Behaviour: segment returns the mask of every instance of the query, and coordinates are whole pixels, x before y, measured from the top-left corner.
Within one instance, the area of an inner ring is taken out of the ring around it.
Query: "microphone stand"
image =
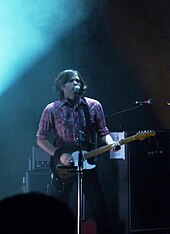
[[[80,107],[79,103],[80,97],[77,93],[77,97],[76,103],[78,104],[76,104],[78,111],[78,143],[79,147],[78,152],[79,150],[78,159],[77,176],[77,197],[78,195],[77,202],[77,234],[81,234],[81,227],[82,215],[83,191],[83,157],[82,148],[82,144],[84,140],[84,133],[81,128],[81,124]]]
[[[139,104],[139,105],[132,107],[126,109],[121,111],[117,112],[114,113],[109,115],[105,115],[106,118],[120,114],[131,110],[136,109],[142,106],[143,106],[143,104]]]

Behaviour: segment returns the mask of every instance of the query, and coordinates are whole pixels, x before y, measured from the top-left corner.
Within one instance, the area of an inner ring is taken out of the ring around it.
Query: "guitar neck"
[[[104,153],[110,150],[111,150],[112,146],[113,145],[107,145],[103,146],[97,149],[92,150],[86,153],[85,156],[86,159],[94,157],[97,155]]]
[[[124,139],[121,139],[119,142],[120,145],[126,144],[136,140],[143,140],[148,137],[153,136],[155,136],[156,133],[152,131],[146,131],[142,132],[139,132],[136,134],[128,137]],[[110,145],[106,145],[88,152],[85,154],[85,158],[87,159],[95,156],[106,152],[112,149],[112,144]]]
[[[120,145],[122,145],[136,140],[136,136],[134,135],[129,137],[128,137],[124,139],[121,139],[119,142]]]
[[[94,150],[87,152],[89,153],[86,153],[85,157],[86,159],[94,157],[97,155],[104,153],[110,150],[111,150],[112,146],[113,145],[106,145],[101,147],[97,149],[94,149]],[[130,136],[130,137],[123,139],[122,138],[119,142],[121,146],[122,145],[133,141],[137,139],[136,138],[135,136]]]

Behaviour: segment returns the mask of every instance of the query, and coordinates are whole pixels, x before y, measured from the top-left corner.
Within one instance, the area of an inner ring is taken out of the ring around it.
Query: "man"
[[[79,72],[71,69],[69,70],[65,70],[60,73],[55,80],[55,88],[59,96],[59,100],[53,102],[47,105],[42,114],[37,133],[37,144],[44,150],[51,155],[52,169],[54,173],[53,186],[53,194],[58,197],[68,202],[69,196],[74,181],[70,180],[67,184],[61,180],[62,175],[59,179],[57,172],[62,169],[58,169],[57,165],[61,165],[65,168],[66,167],[70,168],[74,162],[74,158],[71,153],[78,151],[82,157],[82,150],[92,150],[94,143],[94,134],[97,134],[100,139],[106,144],[111,146],[114,151],[119,147],[119,142],[114,142],[106,125],[103,109],[100,103],[96,100],[89,98],[83,96],[87,88],[83,79]],[[98,176],[96,168],[89,170],[83,170],[83,191],[92,211],[97,225],[97,230],[99,234],[107,233],[111,233],[109,229],[107,210],[104,197]],[[48,136],[52,130],[55,138],[53,143],[49,140]],[[73,175],[73,171],[69,174]]]

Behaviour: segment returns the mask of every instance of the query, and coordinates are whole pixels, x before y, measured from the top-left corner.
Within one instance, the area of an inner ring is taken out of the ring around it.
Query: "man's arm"
[[[37,136],[37,145],[41,148],[51,156],[54,156],[56,149],[48,140],[39,138]]]
[[[116,151],[120,149],[120,145],[119,142],[113,140],[112,136],[109,134],[106,135],[101,138],[103,142],[109,145],[113,144],[112,145],[113,152],[114,151]]]
[[[56,156],[55,153],[56,153],[56,149],[48,140],[39,138],[37,136],[37,145],[50,155],[52,156]],[[72,160],[73,159],[71,155],[67,153],[62,153],[59,157],[61,162],[62,162],[64,165],[69,166]]]

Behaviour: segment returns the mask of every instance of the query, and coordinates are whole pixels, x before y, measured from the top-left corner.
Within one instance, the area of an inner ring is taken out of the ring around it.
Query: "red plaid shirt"
[[[51,131],[53,130],[54,135],[55,139],[54,145],[59,149],[64,148],[70,148],[74,149],[78,147],[78,129],[81,124],[81,128],[85,134],[85,139],[88,143],[89,140],[88,129],[86,125],[85,114],[84,116],[83,102],[85,105],[85,100],[88,105],[90,113],[91,122],[95,132],[97,133],[100,138],[108,134],[109,132],[108,127],[107,129],[106,125],[103,109],[100,103],[96,100],[89,98],[85,97],[80,99],[80,119],[79,117],[77,109],[71,106],[66,99],[62,99],[48,104],[42,113],[37,133],[37,137],[44,139],[48,138]]]

